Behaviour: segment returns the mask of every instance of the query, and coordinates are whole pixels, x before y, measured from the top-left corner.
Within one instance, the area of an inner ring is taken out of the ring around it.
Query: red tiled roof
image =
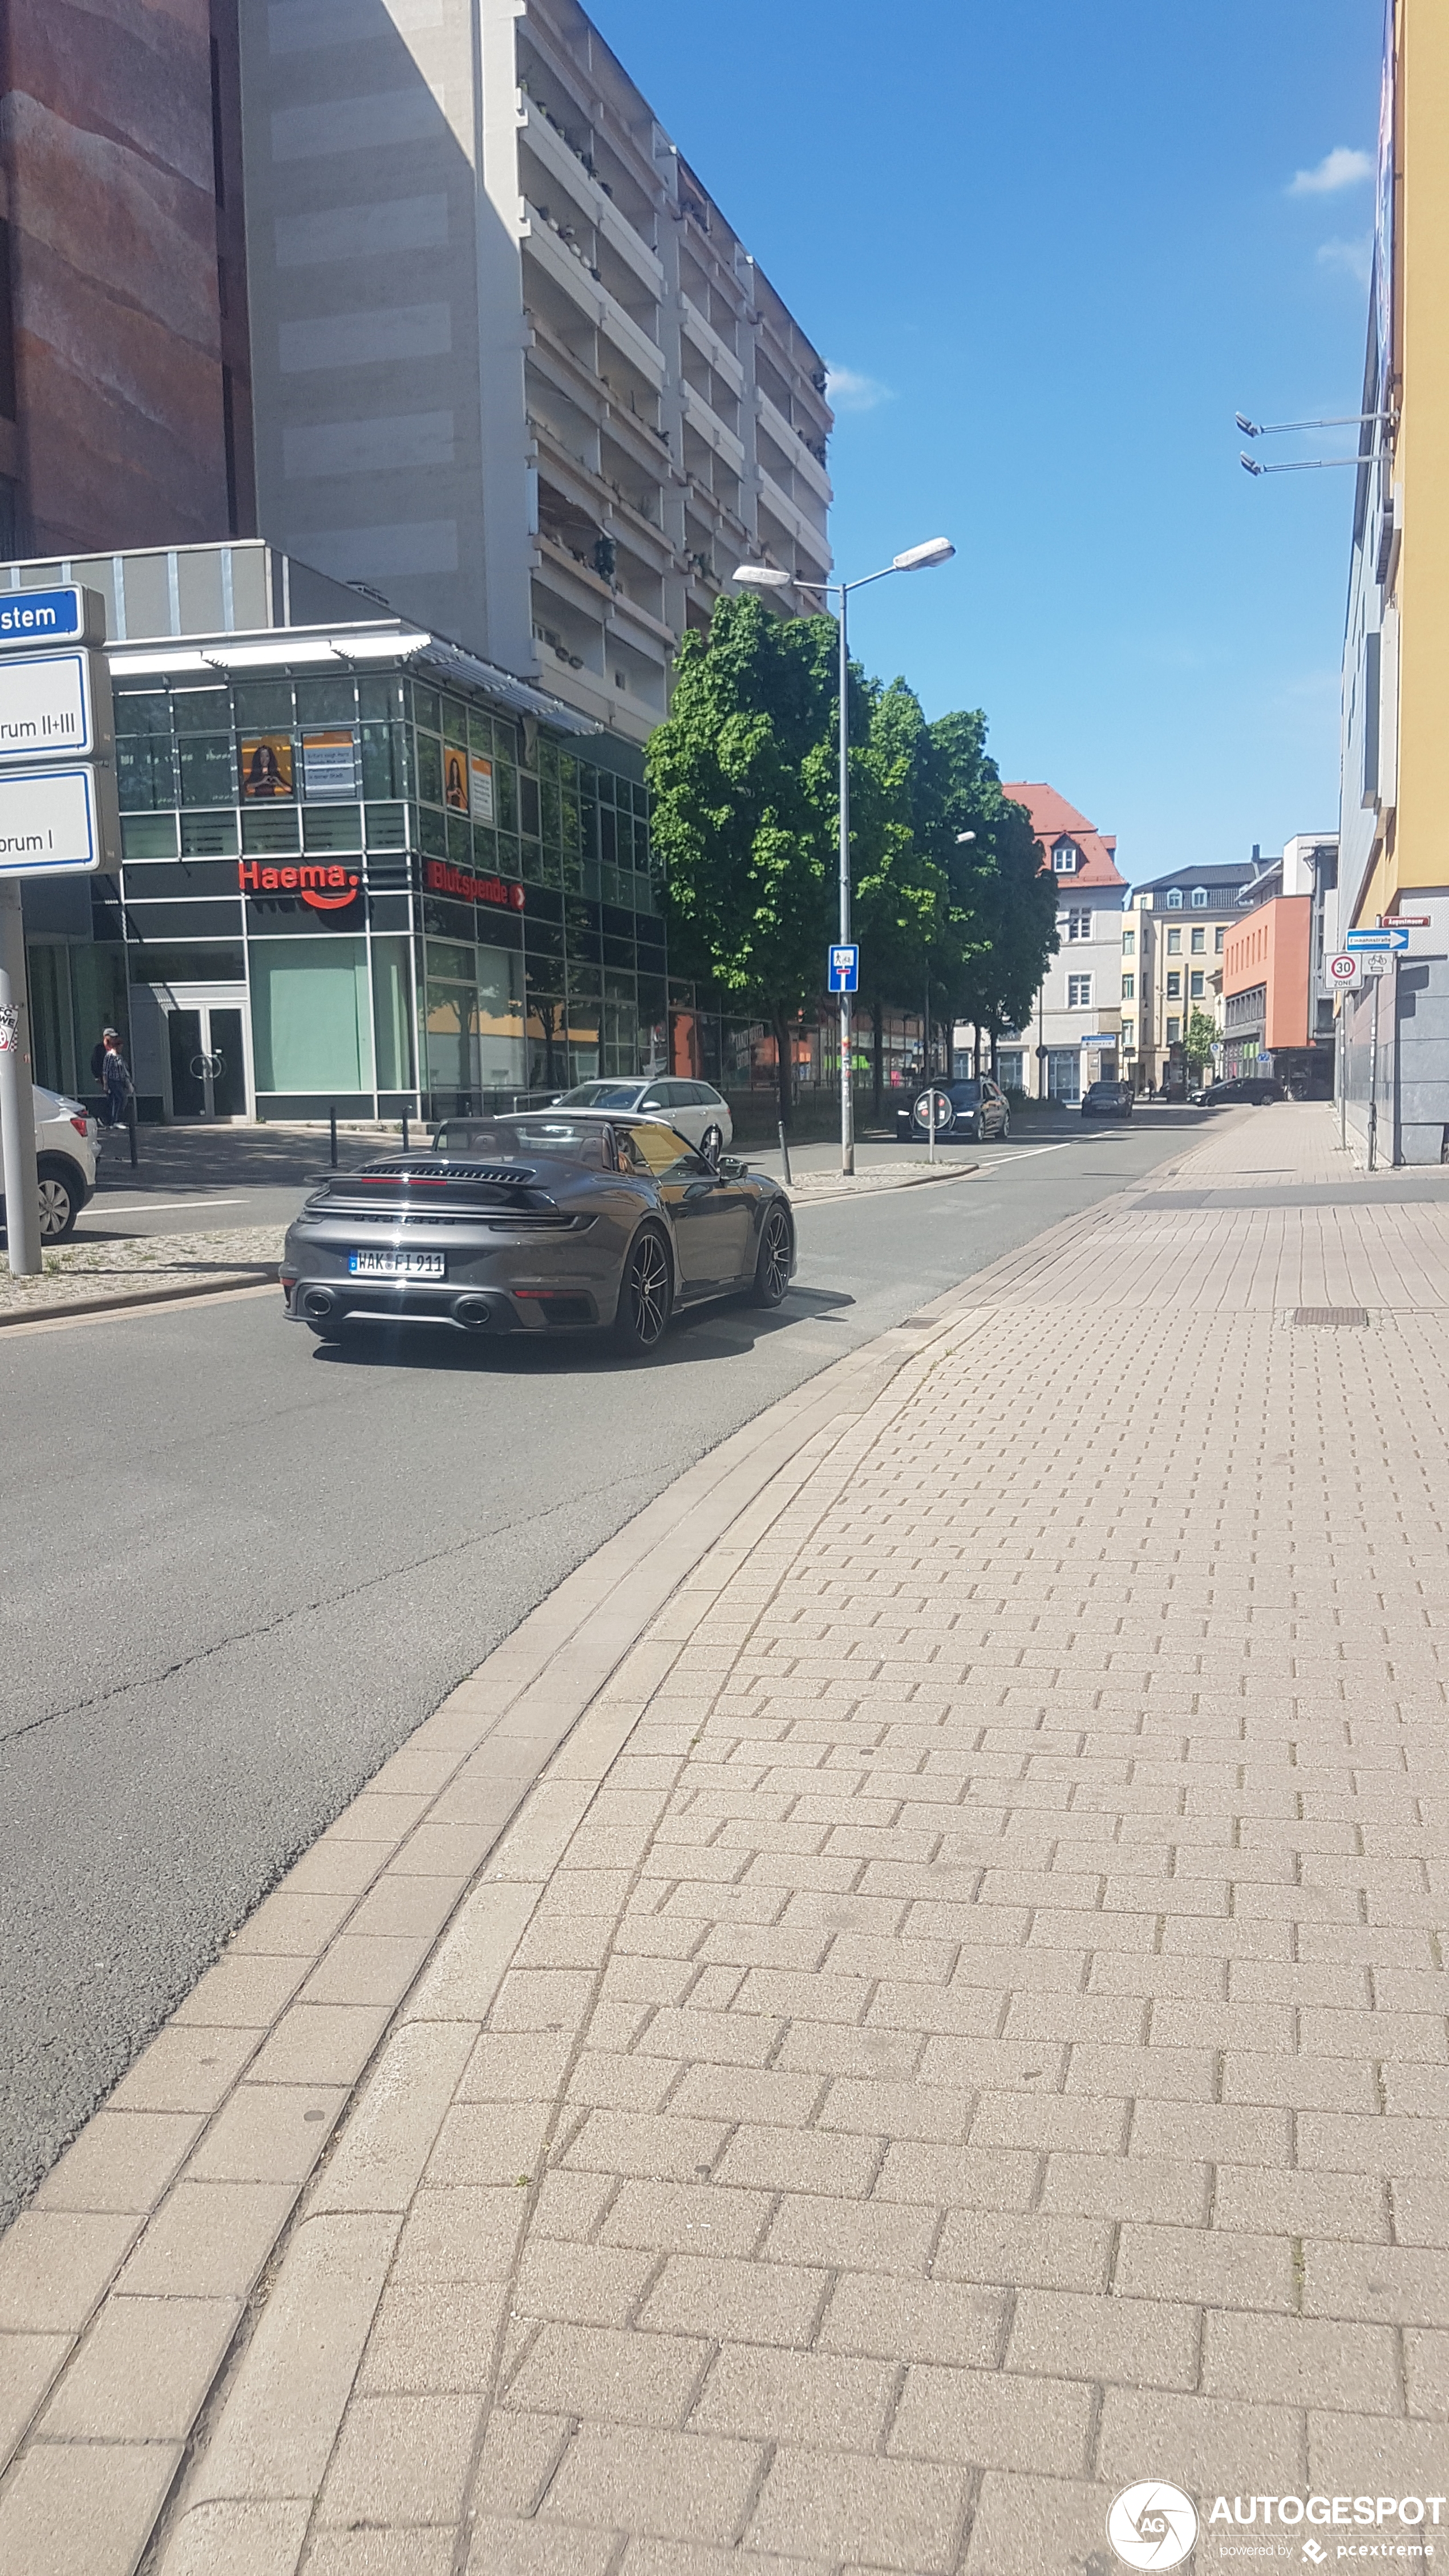
[[[1002,782],[1002,794],[1027,807],[1043,853],[1044,866],[1050,867],[1050,846],[1063,838],[1071,838],[1081,850],[1083,863],[1070,878],[1062,879],[1064,887],[1090,886],[1124,888],[1126,882],[1115,866],[1116,835],[1102,836],[1089,821],[1050,785],[1043,782]]]

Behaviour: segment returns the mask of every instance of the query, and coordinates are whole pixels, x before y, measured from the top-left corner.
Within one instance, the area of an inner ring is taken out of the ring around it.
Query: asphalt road
[[[946,1185],[802,1209],[798,1282],[774,1317],[735,1305],[695,1313],[644,1367],[623,1367],[586,1342],[539,1347],[367,1332],[337,1350],[284,1323],[273,1294],[0,1334],[0,1425],[7,1464],[5,1578],[0,1605],[0,1965],[6,2006],[0,2093],[0,2223],[15,2211],[90,2110],[265,1892],[397,1745],[569,1570],[701,1454],[835,1357],[903,1318],[928,1298],[1181,1150],[1199,1122],[1181,1112],[1147,1111],[1130,1126],[972,1149],[978,1172]]]

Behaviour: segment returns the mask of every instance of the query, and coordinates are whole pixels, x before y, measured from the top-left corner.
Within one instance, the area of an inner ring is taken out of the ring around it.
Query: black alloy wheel
[[[617,1310],[612,1332],[616,1347],[628,1356],[642,1355],[657,1347],[669,1323],[673,1297],[672,1262],[668,1242],[656,1226],[646,1225],[635,1239],[625,1260]]]
[[[706,1160],[716,1166],[723,1151],[724,1141],[722,1131],[717,1123],[711,1123],[704,1131],[701,1139],[700,1150]]]
[[[790,1279],[792,1242],[790,1222],[782,1207],[776,1205],[769,1209],[764,1220],[750,1301],[761,1308],[774,1309],[781,1304],[788,1290]]]
[[[1005,1141],[1009,1138],[1010,1130],[1010,1116],[1009,1111],[1003,1113],[999,1133],[1000,1140]]]

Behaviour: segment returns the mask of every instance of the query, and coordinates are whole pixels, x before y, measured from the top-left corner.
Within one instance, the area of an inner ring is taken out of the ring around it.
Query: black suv
[[[940,1080],[921,1092],[909,1108],[901,1107],[896,1114],[896,1140],[920,1143],[929,1139],[932,1100],[935,1104],[934,1117],[936,1138],[981,1142],[992,1135],[1004,1138],[1009,1134],[1010,1118],[1009,1105],[997,1084],[989,1079]]]

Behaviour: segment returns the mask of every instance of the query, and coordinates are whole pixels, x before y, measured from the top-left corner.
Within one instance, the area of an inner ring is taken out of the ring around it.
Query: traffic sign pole
[[[24,932],[20,885],[13,880],[0,878],[0,1147],[2,1151],[9,1270],[13,1276],[38,1276],[42,1269]]]

